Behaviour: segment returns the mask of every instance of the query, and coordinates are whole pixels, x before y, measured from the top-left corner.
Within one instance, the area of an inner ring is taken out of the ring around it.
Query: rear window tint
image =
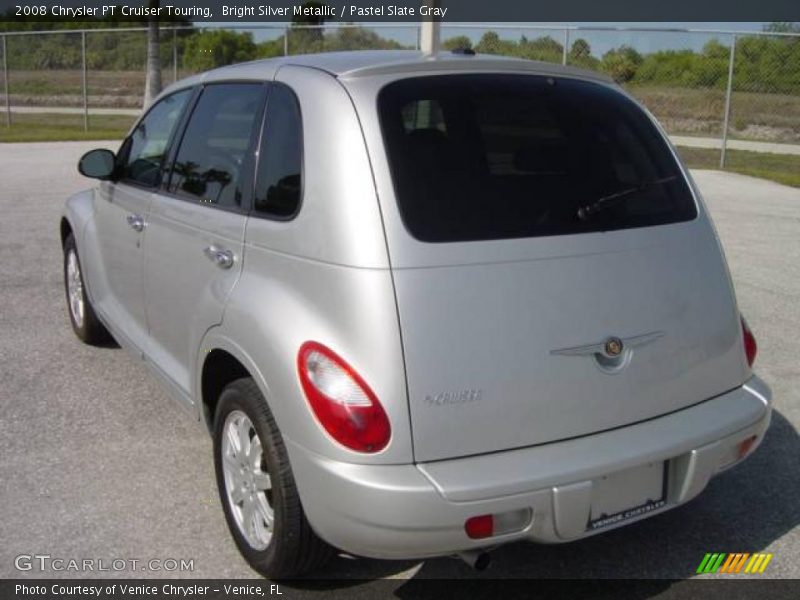
[[[378,109],[397,199],[405,226],[416,239],[429,242],[469,241],[570,234],[652,226],[691,220],[697,216],[692,194],[667,144],[645,113],[621,93],[602,85],[576,80],[526,75],[454,75],[410,78],[391,83],[379,93]]]
[[[299,208],[302,192],[302,126],[300,108],[295,94],[286,85],[274,83],[268,99],[266,117],[266,124],[260,147],[254,206],[256,212],[280,218],[288,218],[295,214]]]

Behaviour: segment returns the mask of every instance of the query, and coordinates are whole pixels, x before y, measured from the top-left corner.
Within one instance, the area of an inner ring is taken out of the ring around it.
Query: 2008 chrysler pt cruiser
[[[100,185],[68,199],[61,226],[68,311],[76,335],[89,344],[111,336],[147,364],[169,392],[212,431],[218,487],[228,524],[239,549],[254,568],[269,576],[289,576],[318,567],[336,548],[367,557],[404,558],[456,554],[482,565],[485,548],[516,540],[564,543],[666,511],[696,496],[713,476],[751,454],[769,425],[771,391],[751,370],[757,345],[738,309],[723,253],[697,188],[652,117],[613,83],[594,73],[533,62],[456,53],[428,56],[402,51],[293,56],[226,67],[178,82],[159,96],[115,153],[96,149],[83,156],[78,169]]]

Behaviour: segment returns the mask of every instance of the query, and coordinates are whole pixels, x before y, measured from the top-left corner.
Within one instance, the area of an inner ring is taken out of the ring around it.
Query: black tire
[[[266,577],[276,579],[293,577],[321,567],[333,554],[333,549],[316,535],[306,519],[281,434],[263,396],[252,378],[242,378],[231,383],[224,388],[217,405],[214,426],[214,459],[218,489],[228,525],[239,551],[253,568]],[[257,434],[263,448],[261,468],[271,476],[271,492],[267,495],[274,514],[274,522],[271,539],[265,549],[257,549],[250,544],[237,523],[228,495],[223,468],[223,439],[226,421],[235,410],[243,413],[252,421],[253,428],[248,435],[252,441]]]
[[[113,341],[108,331],[98,318],[87,296],[80,260],[73,234],[70,233],[65,240],[63,249],[64,263],[64,283],[67,305],[67,310],[73,330],[79,339],[90,345],[106,345]],[[80,293],[83,303],[83,315],[80,323],[74,312],[70,298],[69,277],[68,266],[71,254],[74,254],[78,270],[77,276],[80,280]]]

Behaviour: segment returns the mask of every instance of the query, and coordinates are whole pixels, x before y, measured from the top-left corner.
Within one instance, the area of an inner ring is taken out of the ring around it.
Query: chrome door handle
[[[224,249],[212,244],[204,249],[204,254],[217,266],[223,269],[228,269],[234,264],[234,254],[229,250]]]
[[[144,218],[140,215],[136,214],[129,214],[126,218],[128,223],[135,231],[140,232],[144,230],[145,226],[145,222]]]

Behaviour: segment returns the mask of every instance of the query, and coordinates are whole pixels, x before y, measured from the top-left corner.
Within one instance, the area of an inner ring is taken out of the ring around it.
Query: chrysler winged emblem
[[[554,355],[569,356],[583,356],[600,355],[604,357],[613,359],[621,356],[625,351],[638,346],[643,346],[660,338],[664,335],[664,331],[655,331],[639,335],[625,338],[614,337],[610,337],[600,342],[578,346],[551,350],[550,354]]]

